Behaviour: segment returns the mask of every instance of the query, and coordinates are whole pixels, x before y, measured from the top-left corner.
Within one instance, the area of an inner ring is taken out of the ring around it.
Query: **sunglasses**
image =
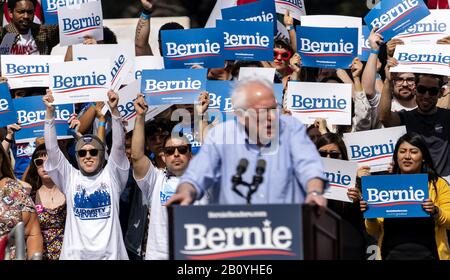
[[[38,159],[34,159],[34,163],[36,167],[39,167],[43,165],[45,161],[45,160],[41,158],[36,158]]]
[[[178,150],[179,153],[184,155],[185,154],[189,151],[189,147],[185,145],[181,146],[176,146],[164,147],[163,150],[166,155],[173,155],[175,152],[175,150]]]
[[[91,149],[89,150],[78,150],[77,152],[78,156],[82,158],[86,156],[88,152],[91,156],[93,156],[94,157],[98,155],[99,151],[98,149]]]
[[[281,56],[281,59],[285,61],[289,60],[290,59],[292,55],[290,51],[275,51],[274,49],[274,58],[278,58],[278,56]]]
[[[336,159],[340,158],[341,153],[340,152],[332,151],[331,152],[325,151],[319,151],[320,156],[323,157],[328,157],[329,154],[330,158]]]
[[[417,93],[424,95],[425,94],[428,92],[429,95],[432,96],[437,96],[439,94],[440,90],[438,87],[430,87],[430,88],[420,85],[416,88]]]
[[[398,86],[402,86],[405,81],[407,85],[410,86],[415,84],[415,77],[410,77],[403,79],[405,78],[398,77],[396,78],[394,78],[394,83]]]

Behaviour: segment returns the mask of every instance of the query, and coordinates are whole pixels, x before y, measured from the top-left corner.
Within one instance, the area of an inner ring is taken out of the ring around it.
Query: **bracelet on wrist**
[[[323,195],[323,192],[315,191],[316,190],[312,191],[311,191],[306,194],[310,194],[314,196]]]
[[[14,140],[13,139],[9,139],[6,137],[3,139],[7,142],[12,144],[13,142],[14,144]]]
[[[101,121],[98,123],[98,127],[102,127],[101,126],[105,127],[106,124],[105,121]]]
[[[378,55],[379,54],[379,50],[373,49],[371,49],[370,53],[373,54],[377,54]]]
[[[294,29],[293,25],[287,25],[286,28],[288,31],[293,30]]]
[[[140,15],[140,17],[144,19],[145,20],[149,20],[151,17],[151,12],[146,10],[143,10]]]

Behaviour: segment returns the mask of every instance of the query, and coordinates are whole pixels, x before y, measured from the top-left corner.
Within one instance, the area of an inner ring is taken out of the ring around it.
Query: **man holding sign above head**
[[[76,154],[79,170],[75,169],[66,159],[58,146],[56,134],[54,113],[56,108],[51,104],[54,100],[52,93],[43,96],[43,100],[46,107],[45,132],[45,141],[48,157],[44,165],[45,169],[67,198],[67,216],[64,241],[60,259],[80,259],[84,260],[97,259],[107,260],[128,259],[119,222],[119,204],[120,194],[126,185],[129,172],[130,165],[125,153],[125,133],[117,106],[118,102],[118,95],[112,91],[108,91],[108,104],[112,113],[112,146],[106,166],[105,163],[105,144],[94,135],[85,135],[79,138],[76,144]]]
[[[27,55],[36,54],[44,54],[49,55],[53,47],[59,43],[59,29],[57,25],[41,25],[33,23],[34,15],[34,8],[37,4],[37,0],[8,0],[8,10],[11,18],[11,22],[3,28],[0,36],[2,41],[2,47],[8,48],[10,52],[4,52],[10,54],[23,54]]]
[[[393,179],[400,176],[389,175],[385,176],[369,176],[372,182],[365,182],[363,176],[363,199],[360,203],[361,211],[367,212],[380,209],[385,211],[384,215],[374,215],[379,218],[366,218],[366,228],[369,234],[379,239],[378,243],[381,250],[379,258],[388,260],[413,259],[431,259],[450,260],[450,253],[446,230],[450,229],[450,189],[448,183],[441,177],[434,167],[432,158],[426,144],[420,135],[414,134],[404,134],[395,145],[393,174],[409,175],[426,174],[428,178],[425,182],[425,191],[419,188],[418,179],[413,179],[414,184],[403,184],[406,188],[400,189],[401,183],[391,183],[386,190],[381,190],[381,187],[377,188],[376,177],[389,177]],[[414,214],[407,218],[400,218],[405,213],[411,213],[416,210]]]
[[[378,110],[380,119],[385,127],[405,125],[408,132],[414,132],[422,135],[430,151],[435,167],[439,174],[445,177],[450,175],[450,110],[439,108],[436,105],[443,92],[444,78],[443,76],[427,74],[415,74],[415,92],[416,102],[418,107],[411,111],[391,112],[392,97],[391,95],[394,78],[397,73],[390,73],[391,67],[398,66],[398,61],[394,58],[390,58],[386,67],[386,78],[384,85]]]

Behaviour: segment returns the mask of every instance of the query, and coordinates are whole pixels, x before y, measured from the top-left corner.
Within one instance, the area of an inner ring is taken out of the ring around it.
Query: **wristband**
[[[286,26],[286,29],[289,31],[294,29],[293,25],[290,25]]]
[[[323,195],[323,193],[318,191],[313,191],[306,193],[308,194],[312,194],[314,196]]]
[[[144,10],[143,10],[140,15],[140,17],[144,19],[145,20],[149,20],[151,16],[151,12]]]
[[[379,50],[371,49],[370,53],[373,54],[377,54],[378,55],[379,54]]]
[[[105,127],[105,123],[106,122],[102,121],[98,123],[99,128],[101,126]]]
[[[5,136],[4,141],[5,141],[12,144],[13,143],[14,143],[13,139],[9,139],[6,137]]]

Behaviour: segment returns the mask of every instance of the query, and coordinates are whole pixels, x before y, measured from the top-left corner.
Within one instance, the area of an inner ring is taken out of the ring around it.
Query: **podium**
[[[220,260],[224,259],[243,260],[318,260],[347,259],[344,248],[349,248],[348,244],[354,244],[354,239],[357,234],[335,213],[329,209],[320,209],[315,205],[285,204],[266,204],[262,205],[218,205],[196,206],[174,206],[168,208],[169,218],[169,259],[184,260]],[[362,249],[355,245],[351,249]]]

